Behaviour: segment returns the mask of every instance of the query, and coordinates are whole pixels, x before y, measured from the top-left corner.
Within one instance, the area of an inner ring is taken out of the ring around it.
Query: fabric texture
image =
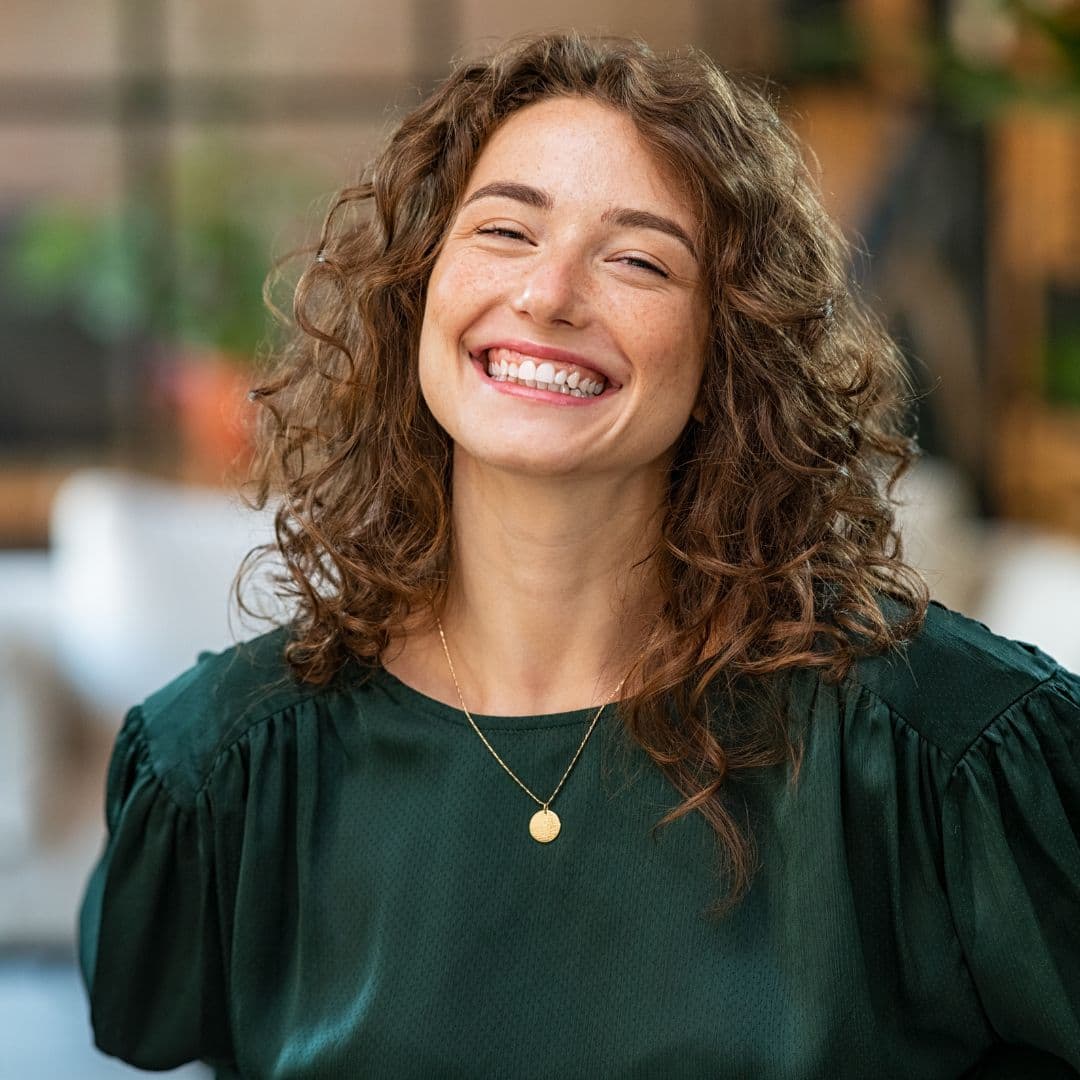
[[[128,714],[115,745],[106,790],[107,842],[87,886],[79,917],[79,954],[98,1048],[147,1070],[203,1059],[223,1078],[536,1078],[744,1079],[1080,1077],[1080,680],[1042,653],[933,604],[923,631],[902,650],[861,661],[838,686],[805,669],[791,679],[792,709],[805,724],[806,752],[798,786],[774,769],[740,791],[762,864],[747,896],[724,921],[705,917],[722,890],[712,829],[696,812],[652,833],[650,828],[682,798],[606,710],[553,806],[563,823],[557,840],[541,846],[527,834],[535,804],[499,767],[458,710],[415,691],[382,669],[349,666],[327,688],[294,684],[282,659],[285,630],[212,655]],[[594,714],[588,709],[536,717],[474,717],[496,750],[538,795],[552,792]]]

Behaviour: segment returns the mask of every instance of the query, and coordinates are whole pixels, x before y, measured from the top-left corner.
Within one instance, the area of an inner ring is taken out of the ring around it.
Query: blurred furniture
[[[60,485],[51,507],[50,551],[0,552],[0,944],[58,944],[73,940],[76,903],[103,836],[104,775],[111,744],[126,709],[191,665],[201,650],[216,650],[262,631],[266,624],[230,616],[230,583],[250,548],[273,537],[271,512],[254,513],[220,490],[181,487],[114,470],[96,469],[76,472]],[[259,576],[245,597],[257,609],[281,613],[272,597],[259,595]]]
[[[272,538],[272,514],[251,512],[235,498],[215,489],[187,488],[105,469],[74,474],[60,489],[53,505],[51,532],[51,571],[54,594],[56,659],[65,677],[95,716],[112,728],[127,708],[194,663],[198,651],[220,649],[259,630],[257,623],[242,627],[230,613],[230,588],[244,555],[256,545]]]
[[[6,461],[0,471],[0,539],[8,549],[33,549],[45,546],[48,542],[51,507],[57,492],[67,477],[75,470],[73,466],[60,464],[14,464]]]
[[[989,473],[1003,514],[1080,535],[1080,316],[1074,308],[1071,319],[1056,319],[1054,294],[1080,295],[1080,200],[1076,199],[1075,180],[1080,163],[1080,122],[1074,109],[1047,109],[1023,103],[1003,112],[994,131],[989,158],[993,203],[990,218],[988,345],[995,418]]]
[[[1035,644],[1072,670],[1080,671],[1080,540],[1065,532],[1055,532],[1030,523],[1006,520],[986,521],[975,516],[975,497],[959,472],[945,462],[927,458],[919,462],[897,485],[898,510],[906,557],[922,571],[934,598],[984,623],[998,634]]]

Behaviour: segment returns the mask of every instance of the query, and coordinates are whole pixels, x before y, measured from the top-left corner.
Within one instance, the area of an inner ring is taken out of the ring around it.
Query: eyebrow
[[[489,197],[502,197],[521,202],[538,209],[551,210],[555,204],[549,195],[541,190],[529,185],[504,181],[497,181],[482,186],[470,195],[463,204],[463,208],[482,198]]]
[[[685,230],[672,219],[649,211],[625,208],[616,208],[603,211],[601,221],[629,228],[652,229],[669,235],[684,245],[693,257],[697,258],[693,242]],[[550,211],[555,206],[551,196],[540,189],[524,184],[505,181],[496,181],[480,187],[464,201],[462,208],[482,198],[499,197],[511,199],[537,209]]]

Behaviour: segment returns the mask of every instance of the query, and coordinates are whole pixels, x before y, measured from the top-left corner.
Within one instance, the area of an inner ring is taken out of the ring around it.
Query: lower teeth
[[[508,374],[504,376],[499,373],[488,372],[488,376],[495,381],[504,381],[532,388],[542,389],[571,396],[583,397],[600,395],[584,392],[577,388],[571,388],[563,384],[537,382],[533,380],[521,380]]]

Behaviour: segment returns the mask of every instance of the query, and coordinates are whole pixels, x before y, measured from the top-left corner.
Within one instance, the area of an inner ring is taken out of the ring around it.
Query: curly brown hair
[[[478,156],[495,129],[515,111],[542,99],[577,94],[628,114],[655,155],[682,183],[701,221],[701,258],[711,326],[701,392],[704,421],[688,423],[674,449],[660,539],[649,557],[667,600],[625,683],[619,714],[625,734],[645,751],[686,799],[653,829],[698,809],[714,828],[729,883],[723,914],[743,895],[757,866],[753,837],[739,827],[728,794],[741,774],[787,762],[797,779],[804,741],[786,713],[778,677],[813,666],[830,682],[843,679],[855,657],[895,646],[916,632],[927,610],[926,584],[903,560],[889,495],[918,451],[901,428],[907,393],[905,364],[892,340],[852,293],[848,244],[822,208],[798,143],[761,89],[724,73],[699,51],[657,55],[641,42],[560,32],[515,39],[485,60],[463,62],[428,99],[405,116],[361,181],[339,192],[295,292],[292,338],[253,397],[263,403],[252,500],[259,508],[280,494],[275,543],[253,552],[248,561],[276,551],[286,564],[278,585],[295,610],[287,658],[296,678],[320,685],[349,661],[376,666],[408,616],[439,612],[445,600],[451,548],[451,439],[433,418],[421,394],[416,356],[429,274]],[[737,729],[710,691],[725,689],[729,704],[749,693],[774,704]],[[900,602],[886,618],[883,596]]]

